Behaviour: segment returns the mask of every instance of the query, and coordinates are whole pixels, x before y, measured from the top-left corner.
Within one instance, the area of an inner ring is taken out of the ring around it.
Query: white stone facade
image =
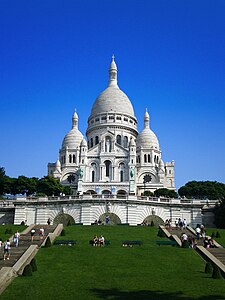
[[[137,129],[137,120],[135,116],[133,107],[128,97],[117,85],[117,67],[113,57],[109,70],[109,83],[107,88],[98,96],[93,105],[88,121],[88,127],[86,133],[87,141],[78,128],[78,114],[75,112],[72,118],[72,129],[66,134],[59,152],[59,157],[56,163],[48,163],[48,174],[60,179],[62,184],[71,186],[75,194],[119,194],[140,195],[147,191],[153,192],[159,188],[166,188],[175,190],[174,175],[174,161],[164,163],[162,159],[162,155],[157,137],[150,128],[150,118],[147,110],[144,115],[144,129],[139,133]]]

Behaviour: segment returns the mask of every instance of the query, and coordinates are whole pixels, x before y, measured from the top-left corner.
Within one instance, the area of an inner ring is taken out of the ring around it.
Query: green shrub
[[[213,269],[212,278],[217,279],[223,278],[222,277],[219,267],[218,269],[218,266],[214,265]]]
[[[45,243],[45,247],[51,247],[52,245],[51,241],[49,236],[48,236]]]
[[[220,238],[221,236],[219,232],[217,230],[216,234],[216,238]]]
[[[33,258],[30,263],[30,264],[32,271],[33,272],[37,271],[36,259],[34,258]]]
[[[206,262],[205,269],[205,273],[212,274],[213,268],[212,264],[210,262]]]
[[[63,228],[60,235],[63,236],[67,235],[66,234],[65,228],[64,230]]]
[[[157,236],[160,237],[166,237],[166,236],[162,229],[160,228],[159,228]]]
[[[71,226],[72,225],[70,219],[67,224],[67,226]]]
[[[212,233],[211,237],[214,238],[215,236],[215,232],[212,232]]]
[[[26,276],[32,276],[32,268],[30,264],[26,266],[25,267],[23,271],[23,274],[21,275]]]
[[[9,231],[8,228],[6,228],[5,233],[6,234],[10,233],[7,231]]]

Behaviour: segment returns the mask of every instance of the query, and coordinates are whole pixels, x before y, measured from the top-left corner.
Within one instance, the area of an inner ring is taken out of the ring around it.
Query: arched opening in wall
[[[150,163],[151,162],[150,158],[150,154],[148,154],[148,162]]]
[[[73,155],[73,163],[76,163],[76,157],[77,156]]]
[[[102,195],[108,196],[106,195],[111,195],[111,191],[109,190],[104,190],[102,191]]]
[[[144,161],[146,164],[147,160],[147,155],[145,153],[144,157]]]
[[[154,215],[150,215],[146,217],[143,221],[144,224],[157,227],[160,225],[164,225],[164,221],[158,216],[153,214]],[[153,212],[154,214],[154,209]]]
[[[126,135],[124,138],[124,147],[127,148],[128,146],[128,137]]]
[[[96,146],[99,142],[99,137],[97,135],[95,138],[95,144]]]
[[[97,194],[96,191],[92,190],[89,190],[85,192],[83,193],[87,195],[92,195]]]
[[[93,145],[93,138],[91,138],[90,142],[90,146],[92,149]]]
[[[124,180],[124,171],[122,169],[120,172],[120,182],[123,182]]]
[[[59,224],[63,224],[64,226],[71,225],[75,224],[75,220],[74,219],[71,215],[65,213],[61,213],[59,214],[54,218],[53,223],[55,225]]]
[[[117,143],[121,145],[121,135],[117,135],[116,140]]]
[[[72,155],[70,153],[69,158],[69,163],[72,163]]]
[[[99,218],[99,220],[103,221],[101,222],[105,224],[107,223],[107,225],[114,225],[121,224],[121,220],[120,219],[116,214],[112,213],[106,213],[102,214]]]
[[[92,182],[95,182],[95,171],[93,169],[92,174]]]
[[[118,199],[119,198],[125,199],[127,195],[127,192],[124,190],[118,190],[117,195]]]
[[[105,163],[105,171],[106,171],[105,175],[106,177],[110,177],[110,172],[111,174],[110,170],[111,172],[111,162],[108,160],[106,160]]]
[[[119,177],[120,182],[124,182],[124,175],[125,167],[124,163],[120,163],[119,166],[119,173],[120,179]]]

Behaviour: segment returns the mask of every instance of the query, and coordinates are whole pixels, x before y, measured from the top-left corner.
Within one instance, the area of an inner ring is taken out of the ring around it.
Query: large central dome
[[[125,93],[121,90],[120,89],[117,84],[117,67],[113,56],[112,61],[112,62],[109,69],[109,84],[107,88],[97,97],[93,105],[91,112],[91,116],[95,116],[102,113],[116,112],[117,113],[128,115],[135,117],[133,107],[129,99]]]
[[[94,103],[91,112],[91,116],[96,115],[102,113],[115,112],[127,115],[127,114],[133,116],[134,118],[134,111],[131,103],[129,99],[126,94],[122,91],[120,90],[118,86],[109,86],[99,95]]]

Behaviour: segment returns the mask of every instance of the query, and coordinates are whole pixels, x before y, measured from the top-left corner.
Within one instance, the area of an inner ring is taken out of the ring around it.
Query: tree
[[[159,197],[159,196],[173,198],[177,198],[178,195],[177,195],[176,191],[167,189],[165,188],[161,188],[156,190],[155,189],[154,196]]]
[[[69,186],[64,186],[63,189],[63,193],[66,195],[71,195],[72,193],[71,187]]]
[[[59,179],[57,179],[51,176],[45,176],[39,180],[37,184],[37,192],[40,193],[44,193],[48,196],[53,196],[51,195],[59,196],[60,194],[63,190],[63,186],[60,184]]]
[[[187,198],[210,199],[216,199],[220,200],[225,198],[225,184],[214,181],[191,181],[182,186],[178,191],[179,194],[182,198],[182,196],[186,196]]]

